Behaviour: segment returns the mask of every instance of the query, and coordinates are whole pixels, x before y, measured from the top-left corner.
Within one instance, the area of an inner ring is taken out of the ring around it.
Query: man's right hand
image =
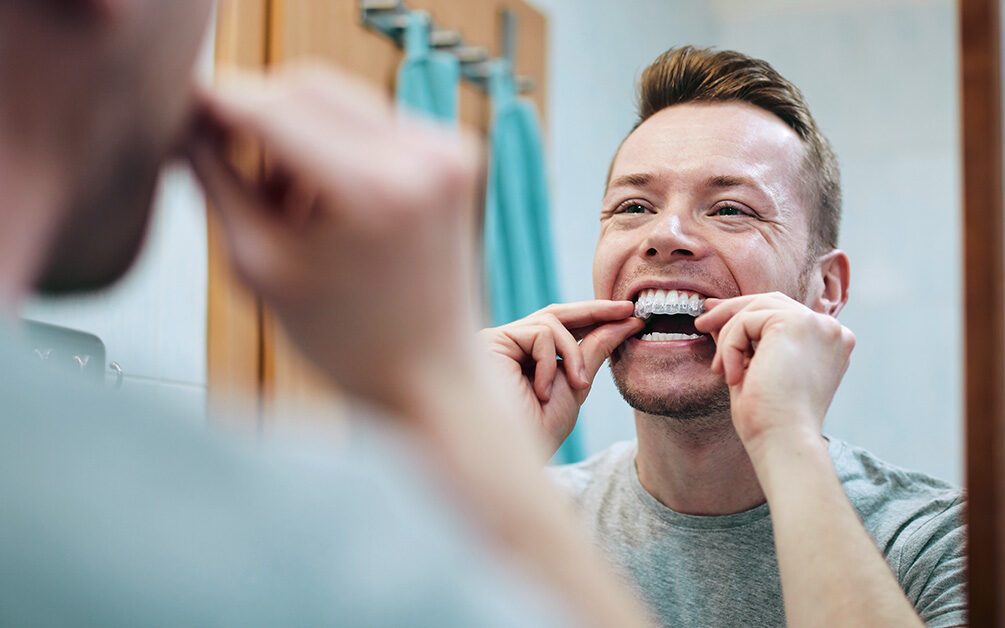
[[[600,366],[623,341],[643,328],[645,323],[632,316],[634,305],[629,301],[594,300],[567,304],[553,304],[520,320],[499,327],[482,330],[479,336],[501,368],[501,389],[518,403],[523,415],[529,417],[533,424],[541,429],[553,454],[574,428],[580,407],[585,400]]]

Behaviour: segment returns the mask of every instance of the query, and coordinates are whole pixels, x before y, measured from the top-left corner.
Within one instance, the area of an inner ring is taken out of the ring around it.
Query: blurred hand
[[[631,318],[635,306],[629,301],[596,300],[566,304],[554,304],[513,323],[480,331],[479,337],[489,349],[494,360],[502,368],[499,389],[511,398],[516,399],[522,414],[541,430],[550,448],[550,453],[554,453],[574,428],[580,407],[587,397],[594,378],[607,357],[627,338],[645,327],[641,319]]]
[[[712,334],[717,346],[712,365],[713,370],[723,374],[731,394],[732,419],[739,436],[752,456],[768,440],[790,437],[819,439],[825,414],[847,367],[855,336],[834,317],[816,312],[780,293],[743,296],[727,300],[707,299],[704,304],[707,312],[696,320],[697,330]]]
[[[474,212],[481,160],[473,145],[458,134],[400,118],[381,97],[343,77],[325,70],[294,70],[267,78],[237,80],[204,97],[202,125],[190,140],[189,157],[221,217],[234,265],[244,280],[266,300],[303,351],[349,391],[390,408],[389,416],[414,420],[432,458],[444,471],[443,475],[507,556],[523,561],[592,625],[645,626],[646,615],[608,568],[540,475],[538,436],[517,421],[513,401],[497,393],[491,370],[475,349]],[[226,159],[232,144],[246,136],[261,144],[268,160],[262,177],[243,178]]]
[[[233,263],[240,277],[268,303],[302,351],[347,390],[400,409],[425,375],[440,368],[460,370],[457,360],[476,325],[472,286],[475,266],[473,217],[481,158],[473,143],[460,134],[401,117],[382,96],[330,69],[298,68],[279,71],[268,77],[235,77],[202,97],[201,119],[189,142],[188,154],[221,219]],[[236,143],[250,139],[262,148],[267,160],[260,177],[243,177],[227,159]]]

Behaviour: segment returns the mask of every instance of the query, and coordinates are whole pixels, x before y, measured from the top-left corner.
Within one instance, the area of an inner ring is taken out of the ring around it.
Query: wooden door
[[[961,109],[965,291],[964,298],[965,350],[964,363],[968,505],[970,625],[1005,627],[1005,257],[1003,253],[1003,162],[1001,77],[1000,12],[998,0],[959,0],[961,56]]]

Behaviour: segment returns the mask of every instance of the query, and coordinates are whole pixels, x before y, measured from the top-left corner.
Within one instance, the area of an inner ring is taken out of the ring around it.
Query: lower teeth
[[[652,332],[641,335],[641,340],[646,341],[659,341],[682,340],[689,340],[701,338],[701,334],[668,333]]]

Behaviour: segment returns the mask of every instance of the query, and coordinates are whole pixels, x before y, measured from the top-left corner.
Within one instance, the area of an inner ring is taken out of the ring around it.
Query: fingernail
[[[582,382],[587,383],[588,383],[588,378],[587,373],[585,367],[582,367],[579,372],[579,376],[580,376]]]
[[[551,395],[554,384],[554,382],[553,382],[547,386],[545,393],[545,397],[549,399]]]

